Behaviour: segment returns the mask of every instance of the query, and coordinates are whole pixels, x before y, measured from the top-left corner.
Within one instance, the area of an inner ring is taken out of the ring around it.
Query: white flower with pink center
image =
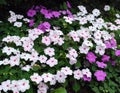
[[[51,43],[51,41],[49,37],[48,36],[44,36],[43,38],[42,36],[42,43],[46,45],[47,46],[49,46]]]
[[[11,82],[11,89],[13,92],[17,91],[15,92],[19,92],[19,91],[18,87],[19,89],[18,81],[14,80],[12,81]]]
[[[10,80],[8,80],[3,82],[2,81],[1,86],[3,91],[6,92],[10,90],[11,90],[11,84]]]
[[[100,45],[98,46],[96,46],[96,48],[95,53],[99,53],[100,55],[104,55],[106,47],[104,44],[104,46]]]
[[[78,80],[82,78],[83,78],[83,76],[82,71],[78,69],[79,70],[76,70],[72,73],[74,73],[74,78]]]
[[[37,59],[41,62],[39,63],[46,63],[47,59],[48,58],[44,55],[39,55],[41,56]]]
[[[63,73],[64,72],[58,71],[57,70],[56,79],[59,83],[64,83],[66,78],[68,77]]]
[[[19,88],[18,86],[19,91],[24,92],[30,88],[30,85],[28,80],[24,79],[20,80],[18,80],[18,82]]]
[[[72,71],[69,67],[65,66],[67,67],[63,67],[61,68],[61,72],[62,72],[66,75],[72,75]]]
[[[55,55],[55,51],[54,48],[51,48],[49,47],[45,49],[44,52],[45,54],[50,56],[51,57]]]
[[[82,53],[87,54],[90,48],[90,47],[87,46],[83,44],[83,45],[79,47],[80,53]]]
[[[58,60],[53,57],[51,57],[51,58],[47,60],[46,64],[50,66],[51,67],[52,67],[58,64]]]
[[[41,76],[43,80],[45,83],[46,83],[51,81],[53,76],[51,73],[45,73]]]
[[[10,59],[10,65],[11,67],[15,66],[19,66],[20,62],[20,56],[11,56]]]
[[[30,76],[30,78],[34,83],[35,81],[37,85],[38,84],[42,81],[42,77],[37,74],[39,73],[34,73],[34,74]]]

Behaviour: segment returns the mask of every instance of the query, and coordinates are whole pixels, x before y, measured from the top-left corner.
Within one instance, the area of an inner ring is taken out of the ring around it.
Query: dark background
[[[100,9],[104,7],[103,6],[107,4],[112,6],[115,7],[115,8],[120,10],[120,0],[0,0],[0,20],[2,20],[2,21],[6,19],[9,14],[8,11],[11,10],[15,12],[15,13],[22,14],[26,16],[26,14],[27,10],[31,8],[34,5],[41,5],[45,6],[50,9],[59,10],[61,4],[62,6],[63,2],[69,1],[74,9],[75,7],[76,9],[76,6],[81,4],[86,6],[87,8],[87,10],[92,10],[90,9],[96,8]]]

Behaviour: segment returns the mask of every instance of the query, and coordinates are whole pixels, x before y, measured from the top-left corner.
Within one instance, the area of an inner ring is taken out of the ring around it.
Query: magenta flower
[[[54,11],[52,13],[54,17],[60,18],[58,17],[62,14],[58,13],[60,12]]]
[[[117,45],[117,43],[115,39],[113,38],[110,40],[111,46],[115,48]]]
[[[44,18],[51,19],[53,17],[52,13],[48,13],[44,15],[46,17]]]
[[[96,57],[94,53],[90,52],[89,52],[86,57],[87,60],[91,63],[95,62],[97,57]]]
[[[111,56],[105,55],[102,56],[102,61],[104,62],[109,61],[110,57]]]
[[[116,56],[120,56],[120,50],[116,50],[115,53]]]
[[[112,48],[111,43],[109,41],[105,41],[106,48],[109,49],[107,48]]]
[[[31,27],[35,24],[33,18],[31,21],[30,19],[29,26],[30,27]]]
[[[67,7],[70,8],[71,8],[71,6],[68,0],[67,3]]]
[[[107,65],[103,62],[101,62],[97,61],[96,63],[98,67],[103,68],[105,68]]]
[[[85,74],[83,77],[84,82],[85,81],[91,81],[91,78],[86,76]]]
[[[41,8],[40,13],[44,15],[48,14],[48,10],[46,9],[42,9]]]
[[[94,75],[97,79],[99,81],[104,81],[106,76],[107,76],[106,72],[105,72],[101,70],[97,70],[94,74]]]
[[[38,25],[38,29],[40,29],[45,32],[48,28],[49,30],[51,26],[49,22],[43,22],[45,23],[40,23],[42,24]]]
[[[30,9],[29,11],[28,9],[27,16],[32,17],[35,15],[36,15],[36,11],[32,9]]]

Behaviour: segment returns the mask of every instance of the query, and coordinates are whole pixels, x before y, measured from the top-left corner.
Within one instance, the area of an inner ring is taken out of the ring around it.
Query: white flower
[[[85,75],[90,78],[91,78],[92,74],[88,68],[84,69],[82,69],[83,76],[84,75]]]
[[[67,23],[72,24],[72,22],[74,19],[70,17],[65,16],[63,17]]]
[[[21,69],[28,72],[30,71],[31,67],[30,65],[27,65],[21,68]]]
[[[47,89],[48,89],[48,87],[45,83],[41,82],[40,82],[38,86],[38,88],[39,90],[44,88]]]
[[[96,17],[100,15],[101,14],[99,10],[98,9],[94,9],[92,12],[95,17],[96,15]]]
[[[45,54],[50,56],[50,57],[56,54],[53,52],[55,51],[54,48],[47,47],[44,51]]]
[[[63,73],[64,72],[58,71],[57,70],[56,79],[59,83],[64,83],[66,78],[68,77]]]
[[[78,7],[81,12],[81,14],[83,17],[86,13],[87,15],[87,12],[86,7],[85,7],[81,5],[79,6]]]
[[[21,79],[23,80],[18,80],[18,82],[19,88],[18,86],[19,91],[24,92],[30,88],[29,81],[25,79]]]
[[[8,55],[13,54],[11,53],[15,52],[15,49],[10,47],[5,46],[2,50],[2,53],[6,53]]]
[[[49,73],[45,73],[40,77],[42,77],[44,82],[46,83],[52,80],[53,75]]]
[[[79,19],[79,24],[83,25],[87,23],[87,21],[86,17],[83,17]]]
[[[90,48],[90,47],[87,46],[83,44],[83,45],[79,47],[80,53],[82,53],[87,54]]]
[[[70,31],[72,32],[69,32],[68,36],[72,37],[73,40],[79,42],[80,40],[80,38],[79,38],[77,33],[74,31]]]
[[[118,18],[120,18],[120,14],[116,14],[114,15]]]
[[[110,10],[110,6],[109,5],[105,5],[104,8],[105,11],[109,11]]]
[[[104,45],[105,46],[100,45],[98,46],[96,46],[95,54],[96,53],[100,53],[98,54],[102,55],[106,52],[105,51],[106,46]]]
[[[30,54],[25,53],[21,53],[23,54],[20,54],[20,58],[25,60],[26,62],[29,58],[30,60]]]
[[[16,15],[17,20],[18,19],[21,19],[25,16],[21,15],[17,14],[19,15]]]
[[[11,82],[11,89],[14,93],[14,91],[19,91],[18,87],[19,89],[18,81],[14,80],[12,81]]]
[[[31,21],[27,18],[25,18],[22,20],[29,23]]]
[[[3,82],[2,81],[1,86],[4,92],[8,92],[6,91],[11,90],[11,84],[10,80],[8,80]]]
[[[79,70],[76,70],[72,73],[74,73],[74,78],[78,80],[82,78],[83,76],[82,71],[78,69]]]
[[[48,58],[44,55],[40,55],[40,57],[38,58],[41,64],[42,63],[46,63],[47,59]]]
[[[34,74],[30,76],[30,78],[34,83],[35,81],[37,85],[38,84],[42,81],[42,77],[37,74],[39,73],[34,73]]]
[[[39,86],[38,84],[38,89],[37,93],[47,93],[48,86],[44,83],[42,82],[40,82]]]
[[[8,21],[11,23],[16,22],[17,19],[16,16],[12,16],[8,18]]]
[[[11,56],[10,59],[10,66],[12,67],[16,65],[18,66],[20,63],[20,57],[18,56]]]
[[[90,14],[86,16],[86,17],[89,22],[93,22],[91,21],[95,20],[95,18],[93,14]]]
[[[94,37],[97,39],[101,39],[101,36],[102,32],[101,31],[97,31],[94,33]]]
[[[54,42],[54,44],[58,44],[60,47],[64,42],[64,38],[59,38],[58,40]]]
[[[38,58],[38,54],[37,51],[33,51],[30,56],[30,61],[37,62]]]
[[[84,40],[83,44],[90,47],[93,47],[93,44],[90,40],[89,42],[86,38],[86,40]]]
[[[72,71],[69,67],[65,66],[67,67],[63,67],[61,68],[61,72],[62,72],[66,75],[72,75]]]
[[[51,81],[50,80],[50,85],[55,85],[56,84],[56,80],[55,75],[53,75]]]
[[[75,58],[78,57],[78,54],[76,50],[72,48],[71,47],[69,51],[69,55],[70,55]]]
[[[10,60],[9,60],[5,58],[3,61],[3,65],[7,65],[10,64]]]
[[[46,45],[47,46],[51,44],[51,41],[49,37],[45,36],[43,36],[42,39],[42,43]]]
[[[16,22],[15,21],[14,26],[18,27],[18,28],[22,26],[22,22]]]
[[[71,57],[69,63],[72,65],[76,63],[77,61],[77,59],[73,57]]]
[[[51,58],[47,60],[46,64],[50,66],[51,67],[52,67],[58,64],[58,60],[53,57],[51,57]]]

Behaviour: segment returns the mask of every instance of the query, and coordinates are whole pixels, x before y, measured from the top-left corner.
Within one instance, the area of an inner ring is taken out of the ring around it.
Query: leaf
[[[59,88],[58,88],[52,91],[51,93],[67,93],[66,89],[62,87],[61,87]]]
[[[76,93],[80,90],[80,84],[76,81],[74,84],[73,89]]]

